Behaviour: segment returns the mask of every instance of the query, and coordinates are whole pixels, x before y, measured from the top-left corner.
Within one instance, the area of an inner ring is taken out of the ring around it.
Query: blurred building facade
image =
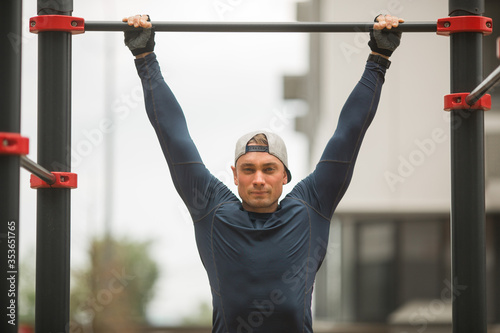
[[[398,323],[419,326],[452,322],[449,292],[451,275],[450,254],[450,115],[443,110],[443,97],[450,93],[450,55],[448,38],[434,34],[408,33],[403,36],[401,45],[392,58],[392,66],[388,71],[377,115],[366,136],[358,158],[352,182],[332,221],[329,252],[317,278],[315,289],[315,320],[327,322],[347,322]],[[310,145],[311,168],[316,164],[327,141],[333,134],[342,105],[361,76],[368,53],[368,33],[360,31],[354,34],[310,34],[310,72],[303,76],[288,76],[284,78],[284,94],[286,99],[306,100],[309,114],[297,120],[296,128],[307,135]],[[500,276],[500,148],[500,88],[492,92],[493,108],[485,118],[487,231],[487,264],[488,322],[500,322],[500,288],[496,284]],[[355,1],[311,0],[296,4],[299,21],[367,22],[381,12],[403,17],[408,21],[433,21],[448,16],[448,0],[361,0]],[[498,30],[484,39],[484,71],[485,77],[500,64],[496,56],[495,41],[499,34]],[[486,0],[486,16],[500,20],[500,3],[495,0]]]

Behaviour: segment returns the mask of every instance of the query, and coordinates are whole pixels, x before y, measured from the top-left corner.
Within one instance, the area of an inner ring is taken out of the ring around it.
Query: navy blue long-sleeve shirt
[[[351,179],[355,162],[363,137],[375,114],[385,74],[385,68],[373,62],[367,62],[364,73],[343,107],[335,133],[329,141],[320,160],[311,174],[301,181],[280,202],[278,209],[273,213],[256,213],[245,211],[238,197],[207,170],[190,136],[182,110],[162,76],[156,56],[153,52],[144,58],[136,59],[136,66],[143,85],[147,114],[156,132],[176,189],[187,207],[194,222],[196,241],[201,259],[208,275],[213,299],[213,333],[279,333],[312,332],[311,300],[315,276],[326,254],[330,221],[337,206],[345,192]]]

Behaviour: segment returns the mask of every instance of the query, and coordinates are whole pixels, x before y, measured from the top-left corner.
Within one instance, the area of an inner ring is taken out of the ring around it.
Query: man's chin
[[[268,199],[259,200],[257,199],[251,199],[253,200],[246,201],[245,204],[246,205],[245,209],[249,211],[260,212],[274,212],[276,209],[275,204]]]
[[[262,200],[252,200],[248,202],[247,201],[247,205],[250,207],[255,208],[265,208],[270,206],[269,203]]]

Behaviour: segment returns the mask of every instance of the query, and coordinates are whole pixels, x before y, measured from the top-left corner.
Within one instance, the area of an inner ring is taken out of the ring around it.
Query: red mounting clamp
[[[55,188],[64,189],[73,189],[77,188],[77,174],[73,173],[65,172],[50,172],[56,176],[56,180],[54,184],[50,185],[36,176],[32,174],[30,180],[31,188],[34,189]]]
[[[14,133],[0,132],[0,155],[27,155],[29,152],[29,138],[23,137],[19,133]]]
[[[34,17],[30,18],[30,26],[29,28],[31,33],[36,33],[48,31],[58,31],[69,32],[73,34],[80,34],[85,32],[84,19],[77,17],[62,15],[41,15]]]
[[[470,93],[456,93],[454,94],[446,95],[444,101],[445,99],[444,105],[445,104],[444,111],[461,110],[467,110],[469,109],[474,110],[478,110],[487,111],[491,109],[492,104],[491,99],[491,95],[486,94],[473,105],[472,106],[466,103],[466,98]]]
[[[439,35],[448,36],[453,33],[466,32],[482,32],[484,36],[492,33],[493,25],[493,19],[481,16],[456,16],[452,17],[443,18],[439,19],[437,25],[437,34]]]

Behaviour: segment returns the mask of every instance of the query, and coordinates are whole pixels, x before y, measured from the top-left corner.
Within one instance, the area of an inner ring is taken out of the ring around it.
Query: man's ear
[[[238,186],[237,171],[235,167],[233,166],[231,166],[232,172],[233,172],[234,182],[235,185]]]
[[[287,171],[284,171],[283,184],[284,185],[286,185],[288,182],[288,176],[286,172]]]

